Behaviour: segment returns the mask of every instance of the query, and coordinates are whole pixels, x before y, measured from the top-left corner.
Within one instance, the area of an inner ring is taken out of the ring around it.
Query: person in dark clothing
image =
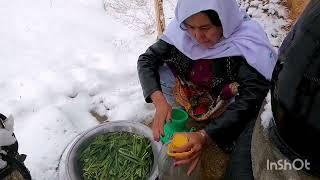
[[[194,152],[189,156],[176,161],[176,166],[193,162],[188,173],[192,172],[197,163],[203,146],[209,138],[215,142],[221,147],[227,147],[234,142],[249,122],[256,118],[261,105],[270,87],[270,80],[276,60],[276,55],[266,35],[261,27],[244,13],[240,12],[236,0],[217,1],[213,0],[204,0],[200,3],[193,0],[178,0],[175,12],[175,17],[161,38],[151,46],[138,58],[138,73],[146,102],[155,104],[156,111],[152,126],[154,138],[158,141],[160,135],[164,135],[163,128],[165,121],[171,119],[171,108],[177,105],[183,107],[195,121],[209,121],[208,125],[198,132],[188,133],[189,143],[176,152],[180,152],[192,150]]]
[[[231,162],[238,162],[230,165],[225,179],[258,179],[256,180],[271,179],[279,180],[286,179],[320,180],[320,144],[317,142],[320,137],[320,0],[311,0],[298,20],[283,42],[279,50],[279,55],[277,64],[273,73],[271,93],[271,108],[273,117],[262,118],[264,124],[259,117],[255,125],[248,128],[253,134],[248,133],[246,136],[240,136],[239,143],[236,149],[242,149],[239,151],[235,151]],[[252,134],[252,143],[246,143],[251,139]]]

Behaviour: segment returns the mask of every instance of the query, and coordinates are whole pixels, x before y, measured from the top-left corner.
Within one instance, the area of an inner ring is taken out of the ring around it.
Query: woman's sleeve
[[[220,146],[224,146],[229,144],[236,140],[241,133],[249,122],[256,118],[261,106],[268,91],[270,87],[270,82],[253,68],[246,63],[243,60],[240,64],[239,69],[237,75],[237,82],[240,84],[237,97],[235,95],[235,101],[229,105],[227,109],[219,118],[211,120],[209,124],[205,129],[206,133]]]
[[[151,103],[152,101],[150,97],[152,93],[158,90],[161,90],[160,79],[158,70],[159,66],[163,65],[164,61],[163,60],[169,56],[170,50],[173,46],[169,44],[162,40],[158,40],[158,41],[148,48],[146,52],[139,56],[137,64],[137,68],[140,82],[142,87],[143,93],[144,96],[147,103]]]

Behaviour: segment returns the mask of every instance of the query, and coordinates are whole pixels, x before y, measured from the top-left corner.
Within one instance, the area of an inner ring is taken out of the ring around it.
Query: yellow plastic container
[[[168,144],[167,154],[172,157],[177,158],[182,158],[187,156],[191,154],[192,152],[192,151],[177,153],[172,152],[177,148],[183,147],[183,146],[187,144],[189,140],[188,139],[184,134],[180,133],[173,135],[173,137],[171,143]]]

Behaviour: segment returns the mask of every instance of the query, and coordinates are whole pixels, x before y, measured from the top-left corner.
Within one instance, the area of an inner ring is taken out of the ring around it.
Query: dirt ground
[[[201,157],[200,163],[202,171],[202,175],[201,180],[219,180],[223,179],[225,172],[226,169],[229,162],[230,156],[230,154],[226,153],[219,148],[214,142],[211,142],[206,145]],[[187,125],[189,128],[193,127],[197,129],[198,130],[202,129],[206,126],[208,122],[197,122],[190,119]]]
[[[202,175],[202,180],[219,180],[223,179],[225,171],[227,167],[229,160],[229,156],[231,155],[224,153],[216,144],[210,143],[212,144],[207,145],[201,157]]]

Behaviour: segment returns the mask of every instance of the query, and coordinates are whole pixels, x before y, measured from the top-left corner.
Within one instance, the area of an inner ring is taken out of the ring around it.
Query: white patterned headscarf
[[[272,75],[273,69],[276,63],[277,55],[269,41],[266,34],[260,25],[256,22],[250,19],[245,12],[240,12],[238,5],[236,0],[178,0],[175,12],[175,17],[171,22],[161,38],[163,40],[170,44],[174,45],[177,49],[193,60],[204,59],[213,59],[232,56],[243,56],[249,64],[268,79],[270,80]],[[213,10],[217,12],[221,22],[223,30],[223,36],[219,42],[210,48],[204,48],[186,31],[181,29],[181,23],[190,16],[205,10]]]

